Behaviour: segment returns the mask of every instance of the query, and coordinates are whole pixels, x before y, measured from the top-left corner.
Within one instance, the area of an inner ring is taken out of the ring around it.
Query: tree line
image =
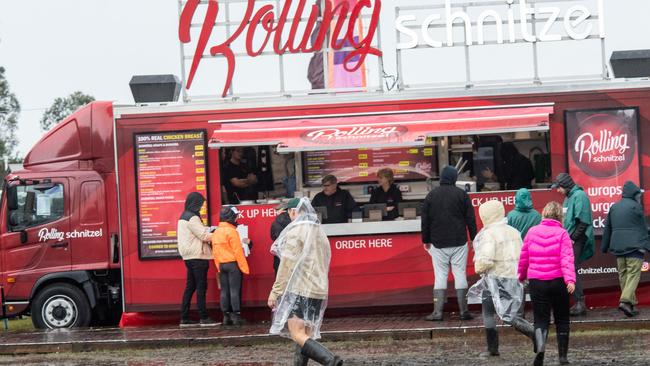
[[[22,158],[17,150],[18,142],[17,134],[19,117],[21,110],[20,104],[15,94],[11,91],[9,83],[5,75],[5,68],[0,65],[0,163],[2,172],[6,172],[5,161],[12,163],[22,163]],[[95,100],[92,96],[83,93],[79,91],[76,91],[65,97],[56,98],[50,107],[46,109],[40,120],[41,131],[46,131],[78,109],[80,107]]]

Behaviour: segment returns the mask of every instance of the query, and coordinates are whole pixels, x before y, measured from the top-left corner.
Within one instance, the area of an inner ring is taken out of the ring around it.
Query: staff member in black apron
[[[327,208],[327,218],[323,218],[322,223],[324,224],[335,223],[347,223],[350,217],[352,212],[358,209],[355,201],[351,194],[347,191],[339,188],[337,178],[332,175],[326,175],[321,179],[323,190],[314,197],[311,203],[313,207],[317,207],[321,206]]]
[[[380,204],[384,203],[387,205],[386,210],[387,215],[382,218],[385,220],[393,220],[399,216],[399,213],[397,207],[398,203],[403,200],[401,192],[394,183],[394,174],[391,168],[382,168],[377,173],[377,177],[378,185],[372,191],[369,204]]]

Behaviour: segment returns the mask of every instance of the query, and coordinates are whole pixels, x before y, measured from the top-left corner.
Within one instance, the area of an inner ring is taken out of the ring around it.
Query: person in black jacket
[[[458,174],[454,167],[447,166],[441,171],[440,186],[432,190],[426,197],[422,205],[421,229],[422,242],[432,258],[435,279],[434,290],[434,311],[424,319],[432,321],[441,321],[443,317],[443,311],[448,275],[450,264],[454,278],[461,320],[470,320],[474,317],[468,312],[466,295],[468,287],[466,275],[466,269],[468,253],[467,230],[472,241],[477,233],[474,210],[468,195],[465,191],[455,186]]]
[[[292,220],[286,210],[286,204],[284,204],[277,208],[277,214],[276,218],[272,224],[270,231],[271,240],[275,241],[280,235],[280,234]],[[277,277],[277,274],[280,262],[280,258],[274,255],[273,268]]]
[[[349,191],[338,188],[338,182],[336,177],[332,175],[326,175],[321,179],[323,190],[315,195],[311,203],[313,207],[317,207],[322,206],[327,208],[327,217],[322,220],[322,224],[339,223],[347,223],[350,217],[352,212],[358,209],[355,201]]]
[[[642,190],[631,181],[626,181],[623,187],[622,199],[611,207],[606,220],[601,245],[602,253],[610,252],[617,257],[617,267],[621,291],[619,303],[619,308],[626,316],[631,317],[638,315],[638,311],[633,307],[637,304],[636,291],[639,282],[645,253],[650,249],[650,244],[648,236],[648,228],[641,203]]]
[[[379,169],[377,173],[378,185],[372,191],[369,204],[379,204],[384,203],[387,205],[386,214],[383,218],[385,220],[393,220],[399,216],[397,205],[402,201],[402,193],[394,183],[394,176],[393,171],[389,168]]]

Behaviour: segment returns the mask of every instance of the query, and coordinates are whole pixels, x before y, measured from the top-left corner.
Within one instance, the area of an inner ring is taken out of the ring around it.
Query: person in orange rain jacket
[[[235,206],[224,206],[220,212],[220,222],[217,229],[213,232],[212,239],[213,255],[216,266],[219,272],[219,282],[221,291],[220,302],[223,315],[223,325],[241,325],[245,322],[241,317],[240,311],[241,305],[241,297],[242,273],[249,274],[249,268],[242,245],[244,244],[248,245],[250,241],[247,237],[242,241],[239,234],[236,229],[239,212]]]

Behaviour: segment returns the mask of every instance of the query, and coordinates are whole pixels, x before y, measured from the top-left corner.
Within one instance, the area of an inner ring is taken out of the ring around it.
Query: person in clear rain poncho
[[[295,198],[288,201],[287,208],[292,221],[281,233],[271,247],[271,252],[281,259],[277,275],[268,299],[268,306],[274,311],[270,333],[289,337],[297,343],[295,352],[294,365],[307,365],[309,358],[321,364],[335,366],[342,365],[343,361],[318,342],[328,295],[328,276],[331,254],[329,241],[321,226],[314,209],[307,198]]]
[[[468,295],[470,302],[481,302],[488,349],[487,355],[498,356],[498,334],[496,328],[495,313],[505,323],[510,325],[532,340],[534,336],[533,326],[523,318],[524,292],[522,284],[518,281],[517,272],[522,243],[521,234],[506,223],[504,205],[499,201],[492,200],[482,204],[479,208],[479,215],[484,226],[473,242],[475,252],[474,259],[476,273],[481,275],[481,279],[470,288]]]

